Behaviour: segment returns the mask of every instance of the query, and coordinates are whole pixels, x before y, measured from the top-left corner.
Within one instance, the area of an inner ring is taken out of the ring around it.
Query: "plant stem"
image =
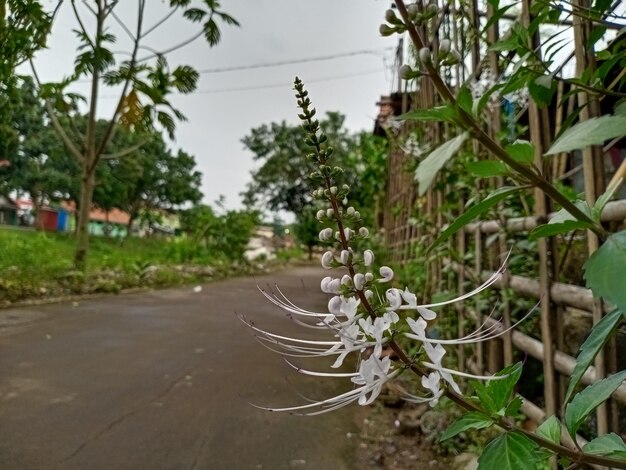
[[[434,66],[430,63],[425,63],[424,66],[432,83],[444,100],[452,104],[456,109],[461,119],[461,124],[485,147],[497,158],[506,164],[531,183],[543,191],[546,195],[559,204],[573,216],[580,221],[590,224],[591,228],[603,241],[608,235],[601,225],[595,222],[562,194],[548,181],[540,174],[530,168],[519,163],[509,156],[505,149],[487,134],[473,117],[458,106],[453,93],[443,80]],[[394,0],[412,41],[418,51],[426,47],[426,46],[417,29],[410,19],[403,0]]]

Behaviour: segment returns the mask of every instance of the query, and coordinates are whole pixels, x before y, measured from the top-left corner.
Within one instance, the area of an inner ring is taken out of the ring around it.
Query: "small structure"
[[[18,208],[14,201],[4,196],[0,196],[0,224],[5,225],[18,225]]]
[[[258,226],[255,230],[250,239],[246,248],[246,251],[244,255],[246,259],[251,261],[263,257],[267,260],[275,258],[274,233],[273,228],[268,226]]]

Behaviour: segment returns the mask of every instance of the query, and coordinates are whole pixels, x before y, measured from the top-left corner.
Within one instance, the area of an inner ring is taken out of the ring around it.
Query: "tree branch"
[[[84,155],[79,150],[70,138],[58,119],[50,103],[47,99],[44,99],[45,107],[49,118],[55,130],[70,153],[81,163],[84,159]],[[37,73],[32,59],[29,59],[34,78],[40,90],[41,88],[41,82]]]
[[[141,142],[128,148],[112,154],[102,154],[100,157],[101,160],[112,160],[121,158],[137,150],[147,143],[149,141],[145,140]]]
[[[145,0],[138,0],[138,10],[137,31],[135,38],[132,55],[129,64],[128,76],[125,81],[118,103],[110,120],[102,140],[97,150],[96,155],[99,156],[103,153],[106,146],[112,137],[116,124],[117,118],[119,114],[130,85],[133,73],[137,63],[137,56],[141,35],[145,5]]]

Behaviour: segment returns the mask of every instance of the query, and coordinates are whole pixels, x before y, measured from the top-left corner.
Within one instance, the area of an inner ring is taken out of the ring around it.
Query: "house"
[[[18,217],[18,207],[15,202],[8,198],[4,196],[0,196],[0,224],[5,225],[18,225],[19,220]]]

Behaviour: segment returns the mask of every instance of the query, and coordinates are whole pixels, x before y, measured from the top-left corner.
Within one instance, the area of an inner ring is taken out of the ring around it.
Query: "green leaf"
[[[561,436],[561,425],[559,419],[555,416],[551,416],[538,427],[536,431],[536,434],[556,444],[560,444]]]
[[[396,118],[398,120],[411,120],[426,121],[447,122],[454,123],[458,116],[456,110],[450,106],[446,105],[427,109],[418,109],[401,115]]]
[[[520,410],[523,403],[522,399],[518,396],[515,396],[507,405],[505,409],[504,415],[513,417],[517,416]]]
[[[486,385],[481,382],[472,382],[473,387],[482,407],[491,415],[496,414],[500,409],[495,402],[491,394]]]
[[[418,182],[418,191],[420,196],[424,194],[434,179],[437,173],[445,164],[461,147],[468,136],[468,132],[464,132],[435,149],[419,164],[415,175]]]
[[[584,275],[587,287],[591,289],[595,297],[603,297],[606,301],[611,303],[618,307],[622,312],[626,312],[626,292],[624,278],[624,269],[626,265],[626,231],[623,231],[610,235],[597,251],[594,252],[584,265]]]
[[[511,187],[507,186],[499,188],[493,192],[483,200],[471,207],[454,221],[451,225],[442,232],[428,250],[429,252],[431,250],[453,235],[477,217],[485,212],[510,195],[523,189],[519,187]]]
[[[567,210],[561,209],[552,217],[548,223],[537,227],[530,232],[529,237],[532,241],[542,237],[546,237],[569,232],[575,230],[591,228],[591,224],[574,218]],[[575,201],[574,204],[583,212],[591,218],[591,211],[585,201]]]
[[[567,405],[565,413],[565,420],[566,426],[572,437],[574,437],[580,426],[588,415],[597,407],[609,398],[614,391],[620,386],[626,377],[626,371],[612,375],[589,386],[575,396],[573,400]]]
[[[467,169],[473,174],[479,177],[490,177],[507,175],[509,172],[507,166],[503,163],[499,161],[489,160],[484,160],[486,161],[471,162],[466,165]]]
[[[599,145],[607,140],[626,135],[626,115],[609,115],[596,118],[593,118],[575,125],[566,130],[554,143],[545,155],[552,155],[577,149],[581,149],[593,145]]]
[[[570,378],[565,398],[566,403],[569,401],[576,386],[580,381],[585,372],[603,346],[625,316],[622,312],[616,309],[603,317],[592,329],[588,337],[581,346],[576,360],[576,364]]]
[[[597,222],[601,222],[601,215],[604,208],[608,202],[612,199],[614,195],[619,189],[624,179],[620,177],[609,185],[605,191],[596,201],[592,210],[593,220]]]
[[[538,445],[522,434],[515,432],[509,432],[496,438],[487,445],[478,460],[478,470],[526,470],[533,468],[537,460],[535,454]]]
[[[490,380],[486,386],[486,388],[491,396],[496,406],[498,411],[506,407],[513,392],[513,390],[521,375],[522,369],[522,362],[517,363],[507,367],[495,374],[496,377],[501,377],[506,376],[506,378],[494,380]]]
[[[460,89],[457,99],[457,102],[460,108],[469,114],[472,114],[473,104],[472,96],[470,90],[465,86]]]
[[[557,87],[555,82],[551,78],[551,76],[542,75],[528,82],[528,87],[529,93],[534,101],[541,107],[549,105],[552,101],[552,99]]]
[[[533,163],[535,152],[535,148],[533,144],[527,141],[523,140],[518,140],[511,144],[506,146],[505,149],[508,154],[516,161],[520,163],[529,164]]]
[[[440,438],[440,442],[448,439],[460,433],[469,429],[481,429],[489,427],[493,424],[493,420],[479,412],[471,412],[462,416],[446,429]]]
[[[626,460],[626,445],[620,436],[614,433],[603,435],[596,438],[584,445],[582,451],[588,454],[606,456],[622,460]]]

